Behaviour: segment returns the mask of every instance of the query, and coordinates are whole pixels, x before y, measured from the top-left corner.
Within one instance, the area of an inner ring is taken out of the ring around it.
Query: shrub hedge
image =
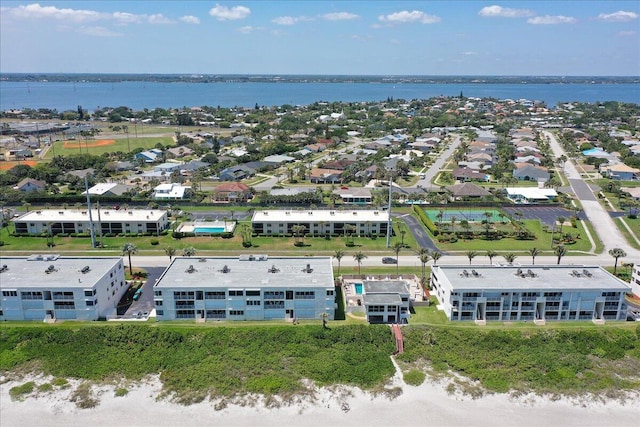
[[[423,224],[434,236],[438,236],[439,232],[437,227],[428,217],[423,210],[419,206],[414,204],[412,207],[413,211],[417,214]]]

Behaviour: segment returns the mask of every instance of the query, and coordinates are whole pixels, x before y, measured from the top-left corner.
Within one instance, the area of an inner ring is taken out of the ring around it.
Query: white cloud
[[[351,20],[359,18],[359,15],[347,12],[337,12],[335,13],[330,13],[322,15],[321,14],[321,18],[327,20],[332,21]]]
[[[182,22],[190,24],[200,24],[200,19],[194,16],[188,15],[180,18],[178,19]]]
[[[620,31],[618,34],[618,36],[625,37],[634,36],[638,33],[635,31]]]
[[[597,19],[607,22],[628,22],[637,19],[640,15],[634,12],[626,11],[619,11],[609,14],[599,14]]]
[[[115,32],[108,29],[100,26],[88,27],[83,26],[79,28],[78,27],[77,32],[79,33],[91,36],[100,37],[120,37],[124,35],[123,33]]]
[[[437,16],[427,14],[421,11],[414,10],[410,12],[406,11],[397,12],[392,14],[379,16],[379,20],[383,22],[394,23],[412,23],[417,22],[425,24],[430,24],[440,22],[441,18]]]
[[[312,21],[315,19],[304,16],[295,17],[289,16],[280,16],[282,17],[277,17],[271,20],[273,21],[270,21],[278,25],[284,25],[288,26],[293,25],[299,22],[306,21]]]
[[[472,51],[464,51],[466,52],[462,52],[460,53],[464,56],[473,56],[477,55],[477,53]]]
[[[114,12],[112,15],[113,19],[120,24],[137,24],[143,22],[144,16],[138,15],[133,14],[125,12]]]
[[[578,21],[572,17],[568,17],[560,15],[557,16],[547,15],[544,16],[534,17],[527,20],[527,23],[537,25],[541,25],[564,24],[572,24]]]
[[[251,14],[251,10],[247,7],[243,6],[237,6],[230,8],[216,4],[215,8],[210,9],[209,14],[214,17],[218,20],[222,21],[227,20],[236,20],[243,19],[247,17]]]
[[[78,23],[95,21],[103,18],[107,15],[95,11],[89,10],[72,9],[66,8],[61,9],[54,6],[42,6],[36,3],[24,6],[20,6],[13,8],[5,8],[14,17],[25,19],[53,19],[73,22]]]
[[[166,17],[162,14],[153,14],[148,17],[148,22],[152,24],[171,24],[176,22]]]
[[[264,27],[242,26],[244,27],[242,27],[238,28],[237,31],[244,34],[249,34],[255,31],[260,31],[264,30]]]
[[[513,18],[528,17],[536,15],[533,11],[526,9],[521,9],[505,8],[495,5],[482,8],[477,14],[484,17],[496,17]]]

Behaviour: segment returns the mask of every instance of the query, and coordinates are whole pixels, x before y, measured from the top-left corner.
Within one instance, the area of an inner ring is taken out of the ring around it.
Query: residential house
[[[174,172],[179,171],[180,171],[183,165],[182,163],[166,162],[168,163],[164,163],[156,165],[153,170],[157,172],[163,172],[168,175],[169,175]]]
[[[310,182],[316,184],[335,183],[339,183],[341,180],[343,171],[341,170],[320,168],[312,168],[309,174],[309,178]]]
[[[89,188],[88,193],[93,196],[121,196],[129,191],[133,188],[132,186],[123,184],[115,183],[99,183]],[[87,192],[86,191],[81,193],[86,196]]]
[[[488,196],[491,196],[491,193],[485,189],[473,183],[466,182],[449,186],[446,187],[451,194],[454,200],[467,199],[475,199]]]
[[[223,202],[245,202],[249,200],[253,197],[253,194],[250,187],[244,183],[234,182],[230,182],[228,183],[223,183],[217,186],[214,190],[214,194],[213,196],[216,201]]]
[[[187,156],[189,156],[193,154],[193,150],[191,148],[184,146],[180,146],[178,147],[173,147],[166,150],[167,152],[168,157],[173,158],[181,158]]]
[[[150,149],[152,150],[143,151],[139,153],[135,154],[134,158],[145,163],[154,163],[162,160],[163,153],[162,150],[156,149]]]
[[[333,191],[333,193],[338,195],[342,200],[342,204],[355,204],[359,205],[370,204],[372,203],[372,194],[370,189],[366,188],[355,187],[351,188],[346,187],[342,187]]]
[[[238,165],[223,169],[220,173],[218,178],[222,181],[239,181],[250,177],[255,175],[256,171],[255,170],[244,165]]]
[[[475,181],[488,181],[489,176],[484,172],[465,167],[458,167],[453,170],[452,174],[454,179],[458,181],[464,182]]]
[[[508,199],[518,204],[525,204],[549,201],[553,201],[558,195],[556,190],[548,188],[524,187],[512,187],[504,189]]]
[[[25,178],[20,181],[17,185],[13,187],[16,190],[29,193],[39,191],[44,191],[46,188],[46,182],[40,180],[36,180],[31,178]]]
[[[189,186],[182,186],[181,184],[173,183],[164,183],[166,184],[161,184],[155,187],[153,197],[156,200],[180,200],[185,198],[190,193],[191,187]]]
[[[550,175],[547,169],[543,167],[537,166],[532,165],[528,163],[520,163],[516,164],[516,168],[513,172],[513,177],[520,181],[549,181]]]
[[[613,164],[602,165],[600,168],[601,173],[605,176],[611,179],[616,180],[638,180],[640,177],[640,169],[634,168],[621,163],[619,164]]]

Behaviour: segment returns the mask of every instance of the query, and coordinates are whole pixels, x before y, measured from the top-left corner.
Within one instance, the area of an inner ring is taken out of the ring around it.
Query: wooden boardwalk
[[[395,338],[396,344],[397,349],[395,354],[402,354],[404,350],[403,345],[403,338],[401,330],[400,325],[396,324],[392,324],[391,327],[392,332]]]

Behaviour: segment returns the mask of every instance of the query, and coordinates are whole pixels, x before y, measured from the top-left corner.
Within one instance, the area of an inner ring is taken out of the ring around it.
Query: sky
[[[451,0],[447,1],[166,1],[55,1],[21,2],[2,0],[0,4],[0,72],[203,74],[416,75],[538,75],[561,76],[640,76],[640,1],[514,1],[508,2]]]

